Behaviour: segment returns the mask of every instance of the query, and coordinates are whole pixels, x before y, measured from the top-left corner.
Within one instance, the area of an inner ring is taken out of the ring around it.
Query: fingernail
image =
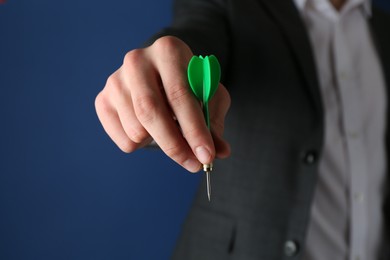
[[[210,159],[211,155],[209,151],[204,147],[200,146],[195,149],[195,153],[199,161],[204,164],[210,163]]]
[[[183,163],[183,166],[189,171],[194,173],[199,171],[200,169],[200,165],[198,161],[194,159],[189,159],[187,160]]]

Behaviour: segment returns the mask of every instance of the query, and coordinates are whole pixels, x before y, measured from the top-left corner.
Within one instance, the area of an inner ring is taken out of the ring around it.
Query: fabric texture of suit
[[[215,54],[222,64],[222,81],[231,94],[232,104],[225,126],[225,136],[232,146],[232,154],[230,158],[216,163],[212,177],[213,191],[211,204],[206,197],[205,185],[201,185],[197,197],[186,221],[173,258],[182,260],[273,259],[300,259],[310,214],[310,209],[317,178],[318,164],[321,154],[324,132],[323,111],[316,68],[307,32],[293,1],[279,0],[177,0],[174,5],[174,20],[172,26],[155,36],[152,40],[164,35],[177,36],[189,45],[195,54],[202,55]],[[390,83],[390,18],[382,12],[375,9],[371,21],[373,34],[382,63],[388,87]],[[294,253],[286,252],[286,241],[293,242],[297,247]],[[384,209],[386,220],[390,220],[390,202]],[[390,259],[390,252],[383,252],[383,259]],[[387,235],[390,230],[387,225]]]

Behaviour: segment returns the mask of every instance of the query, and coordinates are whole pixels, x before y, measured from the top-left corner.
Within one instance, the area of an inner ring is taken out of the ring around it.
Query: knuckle
[[[168,157],[169,157],[175,161],[179,163],[182,163],[184,160],[183,156],[184,154],[183,150],[180,145],[176,145],[178,144],[174,145],[173,145],[164,150],[164,151]]]
[[[220,136],[223,135],[224,131],[224,122],[220,120],[211,119],[210,122],[211,120],[210,124],[211,122],[213,132]]]
[[[106,112],[110,110],[110,106],[106,96],[105,96],[103,92],[101,92],[96,96],[95,101],[95,110],[96,110],[98,114]]]
[[[114,98],[122,95],[124,91],[123,86],[121,83],[121,81],[116,74],[112,74],[112,75],[108,77],[106,84],[105,91],[108,93],[106,94]]]
[[[134,151],[135,149],[136,151],[137,146],[130,140],[126,140],[122,141],[119,145],[118,143],[118,146],[122,151],[126,153],[130,153]]]
[[[159,107],[159,103],[157,99],[154,96],[150,95],[143,95],[145,96],[140,96],[135,98],[134,105],[134,110],[137,117],[140,122],[144,123],[153,122],[156,117]]]
[[[123,64],[128,67],[132,67],[130,68],[137,66],[137,64],[141,64],[140,63],[144,58],[144,54],[142,49],[136,49],[127,53],[124,57]]]
[[[231,101],[231,97],[229,93],[225,87],[221,87],[223,99],[224,99],[226,103],[227,109],[230,108],[232,100]]]
[[[198,137],[204,136],[205,133],[199,128],[195,127],[193,128],[187,129],[183,129],[183,136],[186,140],[190,140],[196,138],[200,138]]]
[[[175,106],[179,107],[180,106],[187,100],[188,100],[190,92],[189,93],[188,89],[183,87],[184,86],[180,84],[176,84],[172,86],[171,86],[167,92],[167,98],[170,105],[174,107]]]
[[[169,53],[176,52],[177,49],[181,42],[176,37],[170,36],[164,36],[166,37],[162,37],[155,41],[154,46],[157,50],[162,52],[165,53]]]
[[[134,129],[130,135],[130,139],[134,142],[138,144],[142,143],[143,142],[149,138],[150,138],[150,136],[148,132],[143,128],[139,127],[141,128],[135,129]]]
[[[109,87],[119,85],[119,80],[115,74],[110,75],[107,79],[106,83],[106,87]]]

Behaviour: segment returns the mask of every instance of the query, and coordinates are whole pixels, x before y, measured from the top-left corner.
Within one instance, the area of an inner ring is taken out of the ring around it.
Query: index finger
[[[204,164],[208,164],[212,162],[215,156],[215,149],[211,133],[207,127],[203,113],[199,103],[193,94],[188,84],[187,73],[187,66],[189,61],[192,56],[192,52],[188,49],[177,49],[177,39],[170,39],[161,44],[159,51],[160,58],[156,60],[155,67],[160,74],[163,87],[166,94],[167,100],[181,128],[183,136],[200,162]]]

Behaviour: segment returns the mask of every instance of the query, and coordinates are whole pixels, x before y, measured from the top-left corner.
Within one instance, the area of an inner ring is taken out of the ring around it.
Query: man
[[[174,259],[305,259],[309,260],[332,259],[389,259],[387,237],[389,233],[387,224],[389,207],[382,207],[385,201],[387,162],[386,143],[387,107],[386,88],[390,83],[390,38],[388,32],[390,18],[372,7],[367,0],[273,0],[246,0],[236,1],[214,0],[176,0],[173,25],[153,38],[154,43],[147,48],[130,51],[125,57],[123,66],[109,78],[105,87],[96,100],[96,109],[104,128],[116,144],[125,152],[131,152],[148,144],[153,138],[167,155],[191,172],[199,171],[201,164],[209,164],[216,158],[227,158],[230,154],[230,142],[232,154],[229,159],[217,162],[213,174],[213,196],[210,204],[205,197],[205,191],[201,190],[188,217],[174,255]],[[215,54],[221,62],[223,75],[222,81],[228,88],[233,103],[225,123],[225,116],[230,105],[228,90],[221,84],[211,104],[211,135],[207,130],[199,104],[190,92],[186,78],[186,66],[194,53],[203,55]]]

